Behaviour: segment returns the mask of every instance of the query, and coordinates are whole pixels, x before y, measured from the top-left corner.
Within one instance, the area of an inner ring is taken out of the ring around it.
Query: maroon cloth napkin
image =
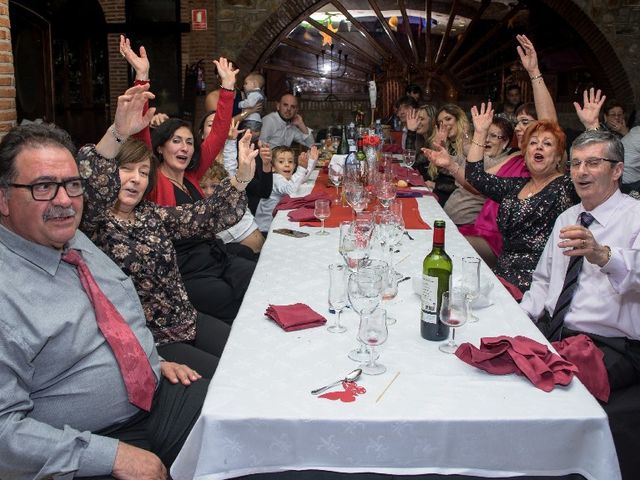
[[[320,191],[320,192],[311,193],[305,196],[293,198],[288,195],[284,195],[278,204],[277,204],[272,213],[275,217],[276,213],[281,210],[288,210],[303,207],[314,207],[315,200],[320,199],[330,199],[331,197],[328,193]]]
[[[384,144],[381,150],[385,153],[399,154],[403,153],[403,149],[401,145],[397,144]]]
[[[497,276],[498,279],[516,301],[520,302],[522,300],[523,296],[523,292],[516,286],[506,280],[500,276]]]
[[[288,213],[288,217],[290,221],[297,222],[316,221],[321,222],[314,216],[314,208],[303,207],[293,210]]]
[[[475,366],[490,373],[503,375],[513,373],[526,376],[536,387],[546,392],[551,391],[556,384],[567,385],[578,371],[576,366],[549,350],[547,346],[523,336],[510,337],[505,335],[497,337],[486,337],[481,339],[481,344],[479,349],[469,343],[463,343],[454,354],[469,365]]]
[[[608,402],[610,391],[608,376],[604,362],[604,354],[593,342],[587,335],[579,334],[580,335],[571,336],[559,341],[552,342],[553,346],[563,358],[577,366],[579,370],[576,375],[582,382],[591,394],[600,401]]]
[[[396,196],[398,198],[412,198],[421,197],[423,196],[425,192],[420,191],[416,190],[406,189],[397,189]]]
[[[306,305],[299,303],[289,305],[269,305],[265,313],[265,315],[275,321],[284,330],[288,332],[303,329],[324,325],[327,320],[321,315]]]
[[[393,165],[393,174],[398,180],[402,180],[406,181],[409,185],[414,186],[425,186],[425,182],[424,179],[419,172],[413,169],[401,166],[402,165]]]

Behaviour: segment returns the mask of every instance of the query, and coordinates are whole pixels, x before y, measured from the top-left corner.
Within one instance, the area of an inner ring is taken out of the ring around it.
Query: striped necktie
[[[556,341],[561,339],[561,334],[565,316],[570,307],[572,299],[579,282],[579,276],[584,260],[584,256],[575,256],[570,258],[563,286],[555,307],[552,317],[548,338],[550,341]],[[583,211],[580,215],[580,222],[583,227],[588,228],[594,220],[594,217],[589,213]]]
[[[130,403],[146,411],[150,411],[156,384],[155,376],[148,359],[141,345],[128,324],[98,286],[88,267],[77,250],[68,250],[62,257],[63,261],[76,266],[82,285],[94,308],[97,325],[111,348],[117,362],[126,387]]]

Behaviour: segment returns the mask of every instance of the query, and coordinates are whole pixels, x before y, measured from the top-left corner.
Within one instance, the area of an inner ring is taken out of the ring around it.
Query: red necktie
[[[130,403],[146,411],[150,411],[156,384],[155,376],[145,353],[142,347],[129,326],[114,306],[99,288],[88,267],[76,250],[69,250],[62,256],[62,260],[77,267],[82,285],[94,308],[97,324],[113,352],[120,369],[127,390]]]

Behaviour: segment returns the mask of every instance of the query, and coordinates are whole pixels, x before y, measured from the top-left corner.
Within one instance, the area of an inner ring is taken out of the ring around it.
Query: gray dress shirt
[[[260,140],[267,143],[273,148],[279,146],[291,146],[293,140],[310,148],[313,143],[313,134],[311,129],[307,127],[308,133],[305,134],[295,126],[281,118],[278,112],[272,112],[262,118],[262,126],[260,136]]]
[[[0,225],[0,381],[0,478],[13,480],[50,477],[67,479],[73,476],[108,475],[112,470],[117,448],[117,440],[90,433],[129,419],[140,411],[129,403],[125,386],[113,353],[97,326],[93,308],[80,282],[76,267],[61,261],[61,251],[30,242]],[[141,305],[131,280],[81,232],[77,232],[67,247],[79,250],[100,287],[129,324],[148,357],[156,377],[160,378],[159,360],[151,333],[147,328]]]

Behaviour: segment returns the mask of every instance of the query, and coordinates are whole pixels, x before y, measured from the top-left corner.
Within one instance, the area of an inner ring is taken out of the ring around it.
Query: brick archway
[[[611,93],[621,102],[630,105],[634,103],[634,93],[628,76],[619,57],[608,40],[587,14],[573,1],[561,0],[542,0],[542,3],[562,19],[571,19],[570,26],[590,50],[592,60],[591,64],[597,84]],[[320,7],[330,2],[326,0],[290,0],[282,3],[257,30],[248,41],[238,57],[241,69],[247,71],[258,69],[269,57],[283,38],[304,19]]]

